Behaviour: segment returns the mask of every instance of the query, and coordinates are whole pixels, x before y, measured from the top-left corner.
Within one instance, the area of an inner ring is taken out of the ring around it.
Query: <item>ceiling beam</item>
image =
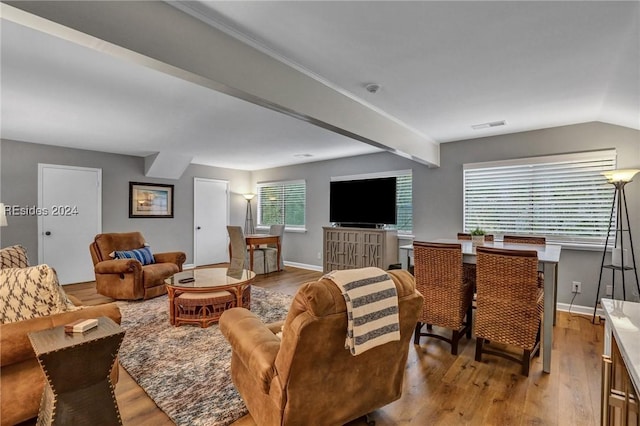
[[[153,1],[126,1],[122,2],[102,1],[81,2],[73,1],[10,1],[2,4],[2,18],[18,23],[117,57],[136,63],[285,114],[430,166],[439,166],[439,145],[429,138],[404,125],[329,87],[308,75],[287,65],[211,26],[163,2]]]

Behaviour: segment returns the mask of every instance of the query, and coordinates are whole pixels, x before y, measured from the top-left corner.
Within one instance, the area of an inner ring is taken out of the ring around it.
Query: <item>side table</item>
[[[98,326],[84,333],[66,334],[63,326],[30,333],[28,335],[40,365],[43,370],[47,380],[40,407],[37,425],[59,424],[88,425],[92,426],[122,424],[115,397],[113,384],[110,379],[110,374],[125,333],[114,321],[106,317],[98,317]]]

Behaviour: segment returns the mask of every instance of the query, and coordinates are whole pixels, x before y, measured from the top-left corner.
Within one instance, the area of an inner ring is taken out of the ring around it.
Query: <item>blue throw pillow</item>
[[[155,260],[150,248],[151,247],[143,247],[143,248],[126,251],[115,251],[115,259],[135,259],[141,262],[142,265],[152,264],[155,263]]]

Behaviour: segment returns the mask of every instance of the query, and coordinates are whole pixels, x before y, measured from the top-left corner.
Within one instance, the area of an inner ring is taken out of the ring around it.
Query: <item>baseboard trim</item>
[[[301,263],[285,261],[284,263],[286,266],[290,266],[302,269],[305,269],[314,271],[323,272],[323,270],[322,266],[316,265],[305,264]]]
[[[557,310],[560,311],[569,312],[569,308],[571,308],[570,312],[573,313],[586,315],[592,317],[593,315],[593,307],[577,305],[572,305],[565,303],[557,303]],[[604,316],[604,312],[600,307],[596,311],[596,315],[600,316]]]
[[[196,269],[195,268],[195,264],[183,264],[182,267],[183,271],[186,270]]]

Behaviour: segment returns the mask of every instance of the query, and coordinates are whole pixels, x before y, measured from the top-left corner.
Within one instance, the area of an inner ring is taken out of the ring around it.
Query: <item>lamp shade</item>
[[[632,181],[633,177],[640,171],[640,169],[619,169],[617,170],[607,171],[602,173],[607,179],[609,183],[623,182],[627,183]]]
[[[0,203],[0,226],[7,226],[8,224],[6,216],[5,207],[3,203]]]
[[[247,194],[243,194],[243,197],[247,200],[249,201],[250,200],[254,198],[256,194],[252,193],[245,193]]]

